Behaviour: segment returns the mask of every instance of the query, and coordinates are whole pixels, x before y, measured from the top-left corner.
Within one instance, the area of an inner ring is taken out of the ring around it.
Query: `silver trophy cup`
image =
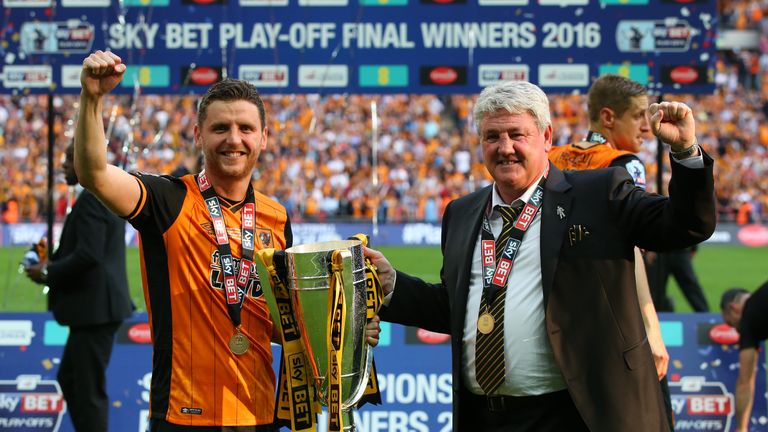
[[[366,340],[366,316],[367,310],[364,255],[361,242],[357,240],[343,240],[300,245],[286,249],[287,283],[292,299],[295,318],[300,328],[301,336],[319,400],[324,406],[328,405],[328,383],[326,379],[329,365],[328,350],[328,300],[331,275],[330,264],[332,251],[341,250],[343,259],[343,287],[345,300],[346,318],[341,367],[341,387],[342,413],[344,417],[345,431],[355,431],[352,409],[363,395],[368,381],[372,356]]]

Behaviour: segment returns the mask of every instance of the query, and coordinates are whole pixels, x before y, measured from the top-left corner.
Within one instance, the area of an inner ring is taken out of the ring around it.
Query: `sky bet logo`
[[[14,380],[0,380],[0,430],[23,430],[46,431],[58,431],[63,415],[66,410],[66,405],[58,383],[52,380],[41,380],[40,375],[20,375]]]
[[[529,78],[529,69],[528,65],[509,64],[484,64],[479,66],[478,71],[478,82],[479,86],[484,87],[497,84],[503,81],[510,81],[514,80],[527,81]]]
[[[678,382],[669,382],[672,406],[676,419],[676,430],[717,431],[729,431],[734,413],[733,394],[728,392],[724,384],[717,381],[709,381],[703,376],[684,376]]]
[[[254,85],[258,88],[263,87],[288,87],[288,65],[240,65],[238,72],[238,77],[243,80],[247,81]]]

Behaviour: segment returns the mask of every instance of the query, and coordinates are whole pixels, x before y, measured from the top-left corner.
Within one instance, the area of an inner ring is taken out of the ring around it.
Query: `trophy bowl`
[[[365,265],[361,242],[357,240],[339,240],[299,245],[286,249],[287,284],[291,294],[295,318],[299,327],[302,341],[313,378],[318,398],[323,405],[328,405],[328,389],[327,376],[329,364],[328,352],[329,336],[328,326],[331,255],[335,251],[340,251],[343,259],[343,287],[346,313],[345,334],[342,342],[341,387],[342,411],[350,411],[364,394],[368,382],[372,357],[369,346],[366,341],[366,319],[367,307],[365,273]]]

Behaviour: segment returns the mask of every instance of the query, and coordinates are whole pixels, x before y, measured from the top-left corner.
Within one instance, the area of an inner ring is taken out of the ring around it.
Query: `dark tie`
[[[504,315],[503,309],[505,298],[506,286],[503,286],[495,296],[492,305],[488,303],[485,295],[482,296],[480,305],[479,316],[488,311],[493,316],[494,326],[490,333],[484,334],[478,331],[476,341],[476,360],[475,364],[476,378],[480,386],[487,395],[491,394],[503,383],[505,376],[504,337],[503,325]],[[501,214],[503,221],[502,231],[496,240],[496,262],[498,262],[513,230],[513,224],[520,210],[520,206],[510,207],[497,206],[497,211]]]

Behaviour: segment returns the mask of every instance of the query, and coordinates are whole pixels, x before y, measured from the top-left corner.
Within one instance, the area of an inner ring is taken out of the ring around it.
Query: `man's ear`
[[[262,137],[261,150],[265,150],[267,146],[267,143],[269,134],[268,127],[265,126],[263,129],[262,133]]]
[[[600,123],[603,128],[610,129],[613,127],[616,118],[616,114],[611,108],[607,107],[602,107],[599,113]]]
[[[194,126],[193,132],[194,130],[194,135],[195,147],[198,149],[202,149],[202,140],[199,127],[197,123]]]

